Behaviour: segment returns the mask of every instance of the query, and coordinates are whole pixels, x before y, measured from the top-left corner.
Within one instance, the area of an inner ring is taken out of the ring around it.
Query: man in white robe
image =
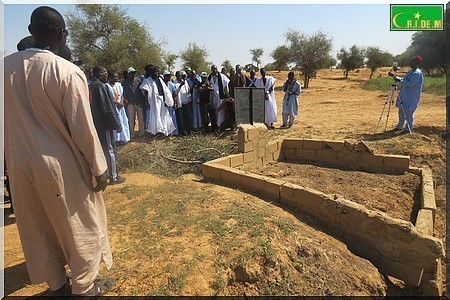
[[[107,216],[101,193],[107,186],[107,164],[93,122],[90,108],[87,81],[80,68],[55,54],[65,45],[67,34],[63,17],[55,9],[43,6],[33,10],[29,30],[35,39],[35,48],[15,53],[4,59],[5,127],[5,152],[14,200],[15,216],[31,282],[36,284],[46,282],[54,295],[67,295],[70,286],[66,277],[65,264],[69,266],[72,276],[72,293],[76,295],[96,296],[108,292],[115,280],[98,280],[100,262],[104,261],[108,270],[113,262],[107,234]]]
[[[229,81],[228,77],[223,74],[219,73],[216,65],[211,65],[211,73],[208,78],[210,82],[214,89],[214,91],[211,91],[211,100],[214,104],[216,111],[217,121],[217,125],[220,127],[225,120],[226,100],[229,96],[228,85]]]
[[[130,134],[129,123],[127,115],[124,104],[123,95],[123,88],[121,83],[118,79],[118,75],[116,72],[108,73],[108,86],[113,94],[120,122],[123,130],[119,133],[116,131],[114,131],[115,141],[117,142],[126,143],[130,141]]]
[[[168,137],[175,129],[172,119],[169,112],[168,107],[174,104],[171,92],[170,91],[165,83],[160,77],[158,66],[148,65],[145,68],[148,76],[139,87],[143,91],[147,98],[150,112],[150,116],[147,131],[154,135],[161,133]]]
[[[277,106],[275,98],[274,90],[275,78],[270,76],[266,76],[266,72],[263,67],[260,71],[262,77],[256,79],[254,85],[258,88],[265,88],[265,123],[269,128],[273,128],[273,123],[277,122]]]

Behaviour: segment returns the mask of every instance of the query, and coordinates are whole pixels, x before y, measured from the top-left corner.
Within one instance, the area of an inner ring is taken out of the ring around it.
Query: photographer
[[[401,86],[398,95],[396,105],[399,109],[398,116],[399,114],[399,121],[395,129],[395,131],[402,133],[411,133],[414,126],[414,113],[418,106],[423,85],[423,75],[421,71],[418,67],[422,60],[421,56],[415,56],[411,59],[410,64],[411,70],[407,72],[405,76],[402,78],[396,75],[395,69],[389,72],[389,76],[393,77],[396,82],[400,82]]]
[[[301,86],[294,76],[294,72],[288,72],[288,79],[283,85],[282,89],[285,93],[283,101],[282,113],[283,125],[279,128],[290,128],[294,123],[295,119],[298,115],[298,96],[301,92]],[[288,122],[288,117],[289,119],[289,125]]]

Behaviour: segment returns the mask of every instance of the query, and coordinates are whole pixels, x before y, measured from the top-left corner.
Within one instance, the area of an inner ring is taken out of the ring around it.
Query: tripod
[[[388,123],[390,112],[391,106],[394,102],[394,97],[395,93],[397,90],[397,84],[394,82],[395,83],[391,84],[390,91],[387,99],[385,103],[384,104],[382,111],[375,129],[374,134],[376,133],[380,123],[383,117],[387,105],[388,105],[388,109],[387,111],[385,127],[384,131],[386,131]],[[400,98],[400,108],[406,121],[407,126],[409,133],[411,133],[411,129],[406,117],[406,114],[402,103]]]

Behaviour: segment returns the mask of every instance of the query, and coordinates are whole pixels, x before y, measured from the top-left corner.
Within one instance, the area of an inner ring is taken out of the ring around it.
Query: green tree
[[[172,53],[168,53],[164,56],[164,60],[166,64],[167,68],[169,71],[173,71],[175,65],[175,61],[178,59],[178,55]]]
[[[255,62],[260,69],[261,65],[261,58],[264,52],[265,51],[261,48],[254,48],[256,49],[251,49],[249,50],[252,56],[252,62]]]
[[[371,71],[369,78],[370,79],[372,78],[373,74],[376,70],[378,68],[384,66],[388,66],[392,64],[393,62],[393,56],[391,53],[380,50],[378,47],[368,47],[366,50],[366,55],[365,55],[367,60],[366,63],[367,67],[369,67]]]
[[[438,69],[446,74],[446,31],[423,31],[414,33],[412,37],[411,50],[415,55],[420,55],[423,59],[421,66],[429,75],[432,69]]]
[[[328,67],[331,55],[330,54],[332,47],[332,39],[325,34],[319,31],[308,36],[300,32],[289,29],[286,35],[290,57],[290,62],[295,64],[296,67],[301,68],[304,76],[304,87],[308,88],[310,79],[315,76],[318,69]]]
[[[341,66],[344,70],[344,72],[346,79],[348,76],[348,72],[352,70],[354,70],[363,66],[364,62],[365,52],[363,48],[359,48],[358,46],[354,45],[348,50],[344,49],[346,48],[341,48],[341,49],[337,55],[337,57],[341,62]]]
[[[287,46],[285,45],[284,45],[276,47],[271,54],[272,58],[275,60],[271,65],[275,70],[276,68],[279,72],[282,70],[288,70],[289,68],[287,64],[288,64],[289,60],[289,50]]]
[[[120,71],[132,66],[136,68],[139,72],[144,70],[144,65],[151,64],[163,65],[161,45],[155,42],[148,31],[136,20],[127,15],[127,12],[116,5],[107,5],[91,4],[87,5],[79,4],[76,8],[75,12],[69,12],[66,17],[67,21],[67,26],[70,32],[70,45],[74,57],[82,60],[90,68],[96,65],[101,65],[110,70]]]
[[[208,51],[205,47],[201,47],[194,42],[190,42],[184,51],[180,52],[180,57],[182,60],[184,66],[189,66],[198,73],[204,71],[208,72],[210,63],[206,62],[206,58],[209,54]]]
[[[228,71],[232,68],[233,68],[233,66],[229,60],[227,58],[221,65],[222,67],[226,67]]]

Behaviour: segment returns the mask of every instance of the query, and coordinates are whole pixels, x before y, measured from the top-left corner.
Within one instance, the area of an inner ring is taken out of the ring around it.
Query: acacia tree
[[[377,68],[390,65],[393,61],[393,56],[391,53],[380,50],[378,47],[368,47],[366,50],[366,55],[365,55],[367,60],[366,63],[367,67],[369,67],[371,71],[369,78],[370,79],[372,78],[373,74]]]
[[[254,48],[256,49],[251,49],[249,50],[252,56],[252,62],[255,62],[260,69],[261,65],[261,56],[263,55],[264,51],[262,48]]]
[[[180,51],[180,57],[183,61],[183,65],[188,65],[197,72],[208,71],[210,63],[205,60],[208,55],[208,50],[204,47],[200,47],[194,42],[190,42],[184,51]]]
[[[302,70],[304,77],[304,86],[306,89],[309,85],[310,78],[314,77],[317,71],[322,68],[328,67],[330,62],[330,54],[332,47],[332,39],[320,31],[308,36],[300,32],[289,29],[286,34],[286,38],[288,43],[290,62],[293,63]]]
[[[146,28],[136,20],[127,15],[127,12],[116,5],[107,5],[91,4],[87,5],[79,4],[76,8],[75,12],[69,12],[66,16],[67,22],[67,26],[70,32],[70,45],[73,54],[77,59],[81,59],[87,66],[92,67],[96,65],[101,65],[110,70],[120,71],[132,66],[139,71],[143,71],[145,64],[163,64],[161,45],[155,42]]]
[[[352,70],[354,70],[363,66],[365,54],[364,55],[365,50],[355,45],[354,45],[348,50],[344,49],[346,48],[341,48],[341,49],[337,55],[337,57],[341,62],[341,66],[344,70],[344,72],[346,79],[348,76],[348,72]]]
[[[280,72],[283,68],[284,70],[288,69],[289,55],[289,50],[287,46],[285,45],[284,45],[276,47],[271,54],[272,58],[275,60],[271,65]]]

